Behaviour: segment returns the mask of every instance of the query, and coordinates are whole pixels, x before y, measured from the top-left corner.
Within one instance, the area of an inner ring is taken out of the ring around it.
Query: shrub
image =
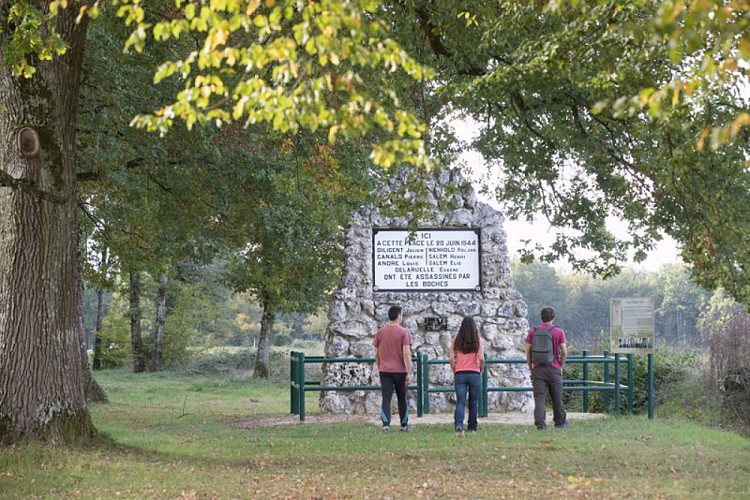
[[[121,367],[130,362],[132,358],[132,353],[129,324],[124,321],[113,321],[108,317],[104,319],[101,337],[102,338],[100,355],[101,365],[104,369]]]
[[[289,345],[291,343],[291,339],[289,335],[281,333],[275,333],[272,338],[272,345],[278,347]]]
[[[187,366],[187,371],[196,374],[251,374],[255,367],[256,349],[249,347],[219,347],[193,353],[193,361]],[[271,373],[271,378],[289,379],[289,352],[271,350],[269,357],[269,362]]]
[[[663,401],[671,391],[673,385],[690,377],[699,356],[699,351],[686,351],[677,353],[666,351],[657,351],[654,356],[653,374],[654,372],[655,405]],[[644,355],[633,355],[633,414],[648,412],[648,357]],[[607,397],[603,391],[591,391],[589,395],[589,412],[603,412],[605,408],[605,399],[609,398],[609,411],[614,411],[615,394],[609,391]],[[583,405],[583,392],[578,391],[574,392],[570,391],[564,393],[566,408],[572,411],[582,411]],[[566,364],[565,375],[565,380],[583,380],[583,365],[579,363]],[[602,364],[590,364],[588,377],[589,381],[604,381],[604,369]],[[627,364],[623,362],[620,367],[620,384],[627,385],[628,379]],[[627,413],[627,394],[624,390],[621,394],[621,400],[620,413]],[[607,382],[613,383],[615,373],[614,364],[609,364]]]

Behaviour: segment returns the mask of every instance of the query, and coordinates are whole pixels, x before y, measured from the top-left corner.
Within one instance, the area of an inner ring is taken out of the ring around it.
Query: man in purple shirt
[[[545,399],[546,393],[549,389],[553,405],[553,415],[555,427],[560,428],[567,428],[568,424],[563,404],[563,369],[567,356],[566,338],[563,330],[552,323],[556,315],[555,309],[551,307],[546,307],[541,310],[542,325],[531,329],[526,339],[526,357],[531,376],[535,404],[534,413],[534,418],[537,429],[542,430],[546,429],[546,418]],[[533,363],[532,346],[532,339],[537,332],[550,333],[552,338],[552,360],[547,363]]]

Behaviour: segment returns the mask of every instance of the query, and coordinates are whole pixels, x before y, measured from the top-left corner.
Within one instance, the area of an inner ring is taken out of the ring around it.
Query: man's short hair
[[[553,320],[556,316],[556,312],[554,308],[552,307],[546,306],[548,307],[544,307],[541,311],[541,318],[542,322],[548,322]]]
[[[399,306],[391,306],[388,312],[388,317],[390,321],[395,321],[398,317],[402,312],[402,308]]]

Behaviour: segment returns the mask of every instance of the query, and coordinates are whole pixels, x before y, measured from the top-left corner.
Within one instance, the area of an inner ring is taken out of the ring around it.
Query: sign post
[[[610,302],[610,351],[619,354],[648,354],[648,418],[653,420],[654,382],[653,366],[654,344],[654,303],[653,298],[613,298]],[[619,385],[619,379],[615,382]]]

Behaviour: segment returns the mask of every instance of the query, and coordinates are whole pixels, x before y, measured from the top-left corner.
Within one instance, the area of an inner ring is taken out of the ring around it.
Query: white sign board
[[[623,354],[636,353],[654,353],[654,303],[653,298],[615,298],[610,301],[610,352]]]
[[[480,254],[480,229],[418,229],[413,231],[389,229],[373,229],[373,291],[481,291]]]

